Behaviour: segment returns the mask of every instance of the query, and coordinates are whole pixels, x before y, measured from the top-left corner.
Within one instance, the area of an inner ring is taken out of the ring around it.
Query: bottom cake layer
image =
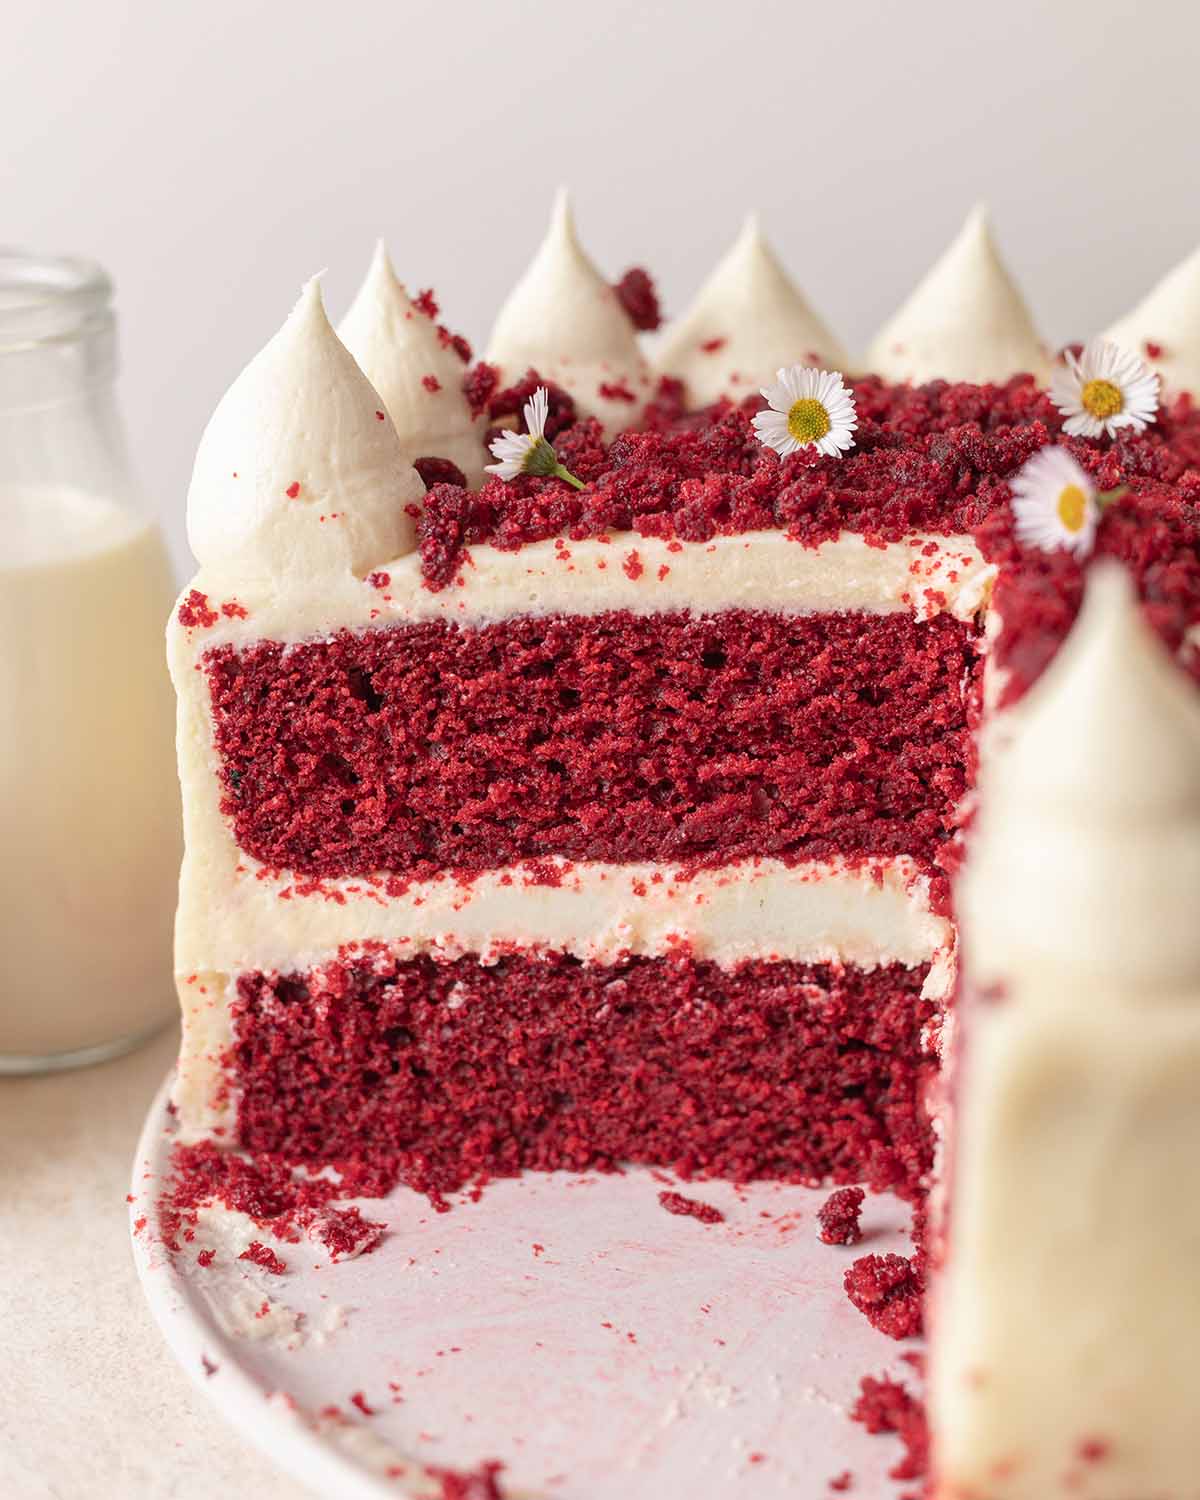
[[[850,1182],[917,1196],[932,1164],[932,1132],[922,1103],[936,1065],[921,1039],[938,1006],[921,994],[928,966],[861,969],[788,962],[750,962],[731,969],[681,956],[591,965],[567,956],[520,953],[486,965],[469,956],[446,962],[371,955],[285,976],[248,973],[238,980],[226,1076],[236,1098],[239,1145],[307,1164],[357,1161],[427,1192],[449,1192],[481,1177],[535,1169],[612,1169],[625,1162],[662,1166],[684,1176]]]

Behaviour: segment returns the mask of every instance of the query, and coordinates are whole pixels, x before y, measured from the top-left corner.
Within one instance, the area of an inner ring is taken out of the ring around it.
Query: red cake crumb
[[[488,414],[493,423],[500,421],[518,431],[525,431],[524,406],[539,388],[545,389],[548,397],[548,411],[543,434],[552,442],[577,419],[574,398],[564,388],[551,381],[544,380],[535,369],[530,368],[516,384],[493,393],[488,404]],[[494,490],[499,485],[500,492],[515,496],[520,490],[510,488],[498,479],[491,482]],[[537,480],[520,480],[517,485],[542,484]],[[553,479],[551,486],[561,488],[561,482]],[[489,442],[494,434],[489,430],[488,436]]]
[[[417,879],[442,871],[470,872],[558,855],[573,860],[673,860],[700,866],[771,855],[787,861],[908,854],[934,872],[956,838],[971,753],[972,685],[979,666],[975,628],[942,615],[923,624],[902,613],[804,616],[733,610],[710,616],[613,612],[587,617],[523,616],[473,630],[439,619],[287,645],[219,646],[205,654],[225,790],[223,804],[241,848],[267,865],[319,879],[379,873]],[[425,498],[436,514],[449,487],[438,485]]]
[[[440,1500],[505,1500],[506,1492],[498,1479],[506,1465],[496,1461],[486,1461],[470,1472],[430,1467],[425,1470],[426,1476],[441,1484]]]
[[[676,1215],[692,1217],[706,1224],[720,1223],[725,1221],[725,1215],[714,1206],[693,1198],[687,1197],[675,1191],[661,1191],[658,1195],[658,1202],[667,1212]]]
[[[202,1369],[206,1377],[210,1378],[218,1371],[219,1367],[216,1363],[212,1361],[206,1356],[202,1354],[201,1361]]]
[[[301,487],[299,481],[294,481],[287,487],[285,492],[288,497],[294,499],[299,495]]]
[[[833,1492],[840,1493],[847,1493],[853,1489],[853,1473],[846,1469],[838,1475],[830,1479],[828,1483],[828,1489]]]
[[[921,1033],[934,1008],[920,996],[926,969],[891,966],[869,971],[787,963],[748,963],[731,970],[689,958],[634,958],[599,967],[562,955],[513,955],[488,965],[468,957],[440,964],[427,957],[400,960],[380,955],[295,975],[242,975],[233,1009],[235,1040],[228,1057],[231,1084],[239,1092],[238,1139],[255,1161],[229,1170],[218,1194],[226,1201],[254,1200],[259,1219],[290,1211],[298,1190],[353,1196],[400,1179],[428,1195],[454,1191],[484,1176],[512,1175],[524,1169],[615,1170],[626,1162],[660,1165],[682,1178],[857,1182],[915,1197],[931,1165],[931,1138],[921,1104],[932,1064],[922,1052]],[[351,1184],[281,1182],[275,1163],[335,1164]],[[216,1165],[204,1156],[187,1159],[183,1204],[210,1188]]]
[[[488,409],[499,382],[499,371],[497,367],[481,360],[469,369],[463,380],[463,390],[473,415],[479,416],[485,413]]]
[[[197,1256],[197,1263],[202,1267],[207,1268],[212,1264],[215,1257],[215,1251],[212,1249],[204,1249],[199,1252]]]
[[[289,1163],[265,1155],[249,1160],[209,1142],[172,1148],[171,1168],[157,1206],[160,1235],[168,1248],[177,1251],[197,1223],[197,1209],[214,1202],[249,1216],[275,1238],[296,1243],[313,1222],[333,1224],[331,1251],[365,1253],[380,1242],[385,1225],[363,1217],[356,1208],[337,1208],[334,1200],[357,1196],[384,1196],[395,1183],[395,1178],[366,1163],[351,1160],[343,1164],[342,1180],[295,1178]]]
[[[1093,1437],[1083,1439],[1079,1444],[1077,1451],[1079,1459],[1085,1463],[1094,1464],[1107,1460],[1111,1454],[1111,1444],[1107,1439]]]
[[[728,341],[726,337],[722,336],[716,336],[702,342],[700,346],[701,351],[709,354],[716,353],[726,345]]]
[[[272,1274],[284,1274],[287,1269],[287,1265],[272,1249],[258,1241],[252,1241],[244,1251],[239,1255],[238,1259],[253,1262]]]
[[[652,278],[643,268],[633,267],[625,272],[614,288],[623,308],[636,329],[640,331],[654,331],[661,325],[662,319],[659,298]]]
[[[207,595],[193,588],[180,603],[177,616],[181,625],[187,628],[208,628],[217,623],[220,617],[217,611],[210,607]]]
[[[905,1448],[905,1455],[890,1471],[890,1477],[900,1480],[918,1479],[927,1475],[929,1463],[929,1438],[924,1404],[901,1384],[885,1375],[878,1378],[867,1376],[860,1382],[860,1394],[851,1412],[851,1419],[862,1424],[870,1434],[893,1433],[899,1436]]]
[[[370,1417],[377,1414],[376,1409],[370,1406],[364,1392],[359,1390],[352,1393],[349,1399],[352,1405],[356,1407],[364,1416]]]
[[[632,403],[637,402],[637,396],[623,380],[615,382],[601,382],[598,387],[598,393],[603,399]]]
[[[385,571],[377,571],[371,572],[368,576],[367,581],[370,586],[378,590],[383,590],[390,586],[391,581],[390,574]]]
[[[860,1187],[848,1187],[837,1190],[827,1199],[818,1212],[821,1242],[831,1245],[850,1245],[858,1243],[862,1237],[859,1219],[865,1195]]]
[[[1150,340],[1145,340],[1143,346],[1147,357],[1152,360],[1158,360],[1164,355],[1164,347],[1161,343]]]
[[[248,612],[244,606],[234,599],[221,604],[221,614],[227,618],[237,618],[244,619],[248,617]]]
[[[453,462],[444,458],[432,456],[415,458],[413,465],[428,490],[439,484],[448,484],[465,488],[466,480],[462,470]]]
[[[891,1253],[881,1256],[872,1254],[858,1258],[844,1274],[844,1287],[851,1303],[866,1316],[872,1325],[894,1339],[902,1339],[919,1335],[923,1330],[923,1300],[926,1279],[915,1258],[907,1258]]]
[[[440,382],[434,374],[427,374],[421,378],[421,384],[429,393],[436,393],[441,391],[442,387]]]
[[[622,570],[631,580],[635,581],[642,576],[645,570],[637,550],[632,550],[625,557],[622,564]]]

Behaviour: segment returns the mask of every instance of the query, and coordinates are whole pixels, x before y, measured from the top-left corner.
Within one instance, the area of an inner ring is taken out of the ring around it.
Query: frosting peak
[[[1094,976],[1097,984],[1123,983],[1132,995],[1200,979],[1200,928],[1196,908],[1200,879],[1200,705],[1192,683],[1168,656],[1143,619],[1127,574],[1113,564],[1093,566],[1081,615],[1055,662],[1012,714],[1009,743],[997,746],[983,777],[977,836],[963,881],[964,928],[969,959],[986,978],[1033,976],[1052,970]],[[1094,993],[1090,980],[1077,990],[1083,998]]]
[[[560,189],[553,208],[549,230],[532,263],[499,312],[486,357],[501,368],[505,380],[519,380],[528,368],[570,391],[583,415],[597,415],[611,431],[630,425],[650,395],[649,371],[631,322],[615,292],[580,247],[568,194]]]
[[[1147,359],[1162,375],[1164,385],[1168,390],[1200,392],[1200,252],[1199,248],[1164,276],[1137,306],[1111,326],[1103,336],[1129,351]]]
[[[1020,372],[1032,372],[1043,383],[1049,376],[1049,363],[1025,302],[996,251],[985,207],[978,205],[970,212],[959,234],[891,319],[880,329],[866,354],[867,368],[889,380],[919,383],[935,379],[978,383],[1001,382]]]
[[[845,371],[850,357],[805,301],[761,231],[757,215],[749,214],[734,244],[710,274],[687,313],[666,331],[655,361],[656,369],[684,380],[691,406],[707,405],[724,395],[739,399],[773,381],[778,368],[800,362]]]
[[[481,485],[486,454],[483,444],[484,426],[472,413],[463,391],[464,362],[432,318],[414,304],[396,275],[383,240],[379,241],[361,287],[337,332],[381,397],[398,433],[405,458],[410,462],[426,457],[444,457],[458,465],[474,489]]]
[[[394,428],[376,392],[334,332],[325,314],[318,276],[308,282],[283,327],[241,373],[219,403],[200,441],[188,496],[188,539],[201,566],[247,577],[350,572],[362,575],[381,562],[410,552],[415,544],[414,523],[404,506],[419,504],[425,487],[406,461]]]

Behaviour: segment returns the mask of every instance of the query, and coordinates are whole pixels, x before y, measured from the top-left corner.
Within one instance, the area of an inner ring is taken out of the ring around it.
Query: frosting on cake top
[[[376,391],[334,332],[325,313],[318,277],[308,281],[284,326],[242,372],[219,403],[200,441],[188,496],[187,513],[189,543],[200,564],[234,577],[320,577],[348,571],[362,576],[380,561],[408,553],[415,545],[415,519],[425,488],[406,458],[401,443]]]
[[[866,355],[865,366],[887,380],[920,382],[935,379],[981,383],[1002,381],[1025,371],[1045,381],[1050,366],[1024,300],[997,253],[984,207],[978,205],[969,215],[961,231],[893,317],[879,330]]]
[[[666,331],[654,362],[658,371],[684,380],[690,405],[704,406],[725,395],[740,397],[753,394],[774,379],[778,368],[800,362],[844,371],[851,363],[847,353],[806,302],[762,233],[756,214],[748,217],[735,243],[714,269],[687,312]]]
[[[1159,371],[1168,390],[1200,392],[1200,252],[1199,248],[1164,276],[1137,306],[1111,326],[1103,337],[1146,358]]]
[[[454,462],[474,488],[482,482],[486,456],[483,425],[470,407],[463,390],[466,361],[462,345],[438,325],[428,292],[414,303],[396,275],[385,246],[380,239],[360,291],[337,329],[340,337],[383,400],[409,462],[434,455]]]
[[[611,430],[629,425],[650,395],[649,369],[637,340],[634,326],[613,287],[602,276],[580,246],[567,193],[563,189],[556,198],[548,232],[531,265],[499,311],[486,358],[499,367],[506,380],[519,380],[529,367],[570,392],[582,414],[597,416]]]

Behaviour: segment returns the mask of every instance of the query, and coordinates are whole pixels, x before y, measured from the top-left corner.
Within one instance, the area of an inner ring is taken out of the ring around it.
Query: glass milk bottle
[[[111,284],[101,268],[82,261],[0,251],[0,1072],[23,1072],[92,1062],[130,1048],[163,1024],[173,1010],[171,932],[180,848],[178,795],[173,752],[173,705],[161,641],[173,594],[170,569],[158,528],[132,482],[115,394],[116,336]]]

